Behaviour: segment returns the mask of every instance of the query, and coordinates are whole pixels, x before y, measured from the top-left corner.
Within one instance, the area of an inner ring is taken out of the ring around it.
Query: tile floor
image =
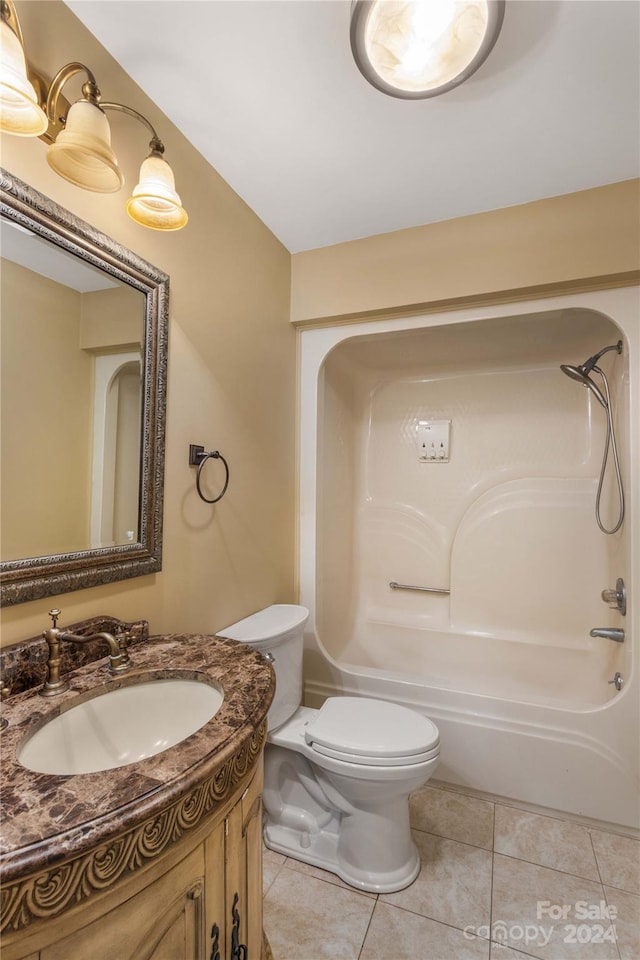
[[[426,786],[411,797],[411,823],[423,863],[420,875],[410,887],[398,893],[376,896],[355,891],[331,874],[266,850],[264,858],[264,927],[276,960],[522,960],[527,957],[556,960],[640,960],[640,841],[557,818],[530,813],[506,803],[489,801],[460,793],[453,788]]]

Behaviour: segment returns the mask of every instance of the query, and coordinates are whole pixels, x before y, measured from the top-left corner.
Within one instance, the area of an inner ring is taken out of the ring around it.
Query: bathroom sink
[[[79,704],[54,717],[21,744],[17,752],[18,762],[31,771],[60,775],[91,773],[121,767],[155,755],[182,741],[198,730],[216,714],[223,702],[223,693],[218,688],[196,680],[171,678],[147,681],[111,690]]]

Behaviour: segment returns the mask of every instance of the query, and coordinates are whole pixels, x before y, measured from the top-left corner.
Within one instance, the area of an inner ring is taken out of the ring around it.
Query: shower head
[[[589,375],[594,368],[599,373],[601,372],[597,366],[597,363],[604,354],[611,351],[616,351],[619,355],[622,351],[622,342],[620,339],[617,344],[608,346],[586,360],[583,364],[578,366],[565,364],[560,365],[560,369],[568,376],[590,389],[600,404],[607,410],[608,404],[601,391],[593,381]]]
[[[562,364],[560,367],[563,373],[590,389],[601,405],[606,409],[607,403],[602,393],[598,387],[584,370],[584,366],[577,366]]]

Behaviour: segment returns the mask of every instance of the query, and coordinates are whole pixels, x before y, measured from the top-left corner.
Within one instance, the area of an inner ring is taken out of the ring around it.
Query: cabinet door
[[[250,948],[247,960],[260,960],[262,951],[263,931],[263,852],[262,829],[263,818],[262,813],[262,763],[249,789],[242,799],[242,815],[243,857],[246,880],[246,923],[247,943]]]
[[[226,820],[225,851],[225,885],[227,934],[225,956],[233,960],[260,960],[262,951],[262,764],[261,762],[253,780]]]
[[[207,960],[204,925],[204,850],[202,845],[163,876],[127,901],[82,929],[41,951],[41,960],[154,960]]]
[[[204,843],[206,869],[205,922],[207,938],[206,960],[227,960],[229,955],[226,951],[226,916],[225,855],[227,820],[225,819],[207,838]]]

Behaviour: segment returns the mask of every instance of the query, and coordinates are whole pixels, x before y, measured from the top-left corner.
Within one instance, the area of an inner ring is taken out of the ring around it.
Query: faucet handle
[[[54,630],[57,626],[58,619],[61,615],[61,610],[56,608],[49,610],[49,616],[52,621]]]
[[[116,638],[120,652],[120,662],[122,669],[127,669],[131,664],[131,660],[128,653],[128,646],[134,637],[130,629],[125,629],[120,631],[116,634]]]
[[[601,596],[602,600],[613,608],[618,610],[622,616],[626,615],[626,590],[623,578],[616,579],[616,585],[615,589],[606,589],[602,591]]]

